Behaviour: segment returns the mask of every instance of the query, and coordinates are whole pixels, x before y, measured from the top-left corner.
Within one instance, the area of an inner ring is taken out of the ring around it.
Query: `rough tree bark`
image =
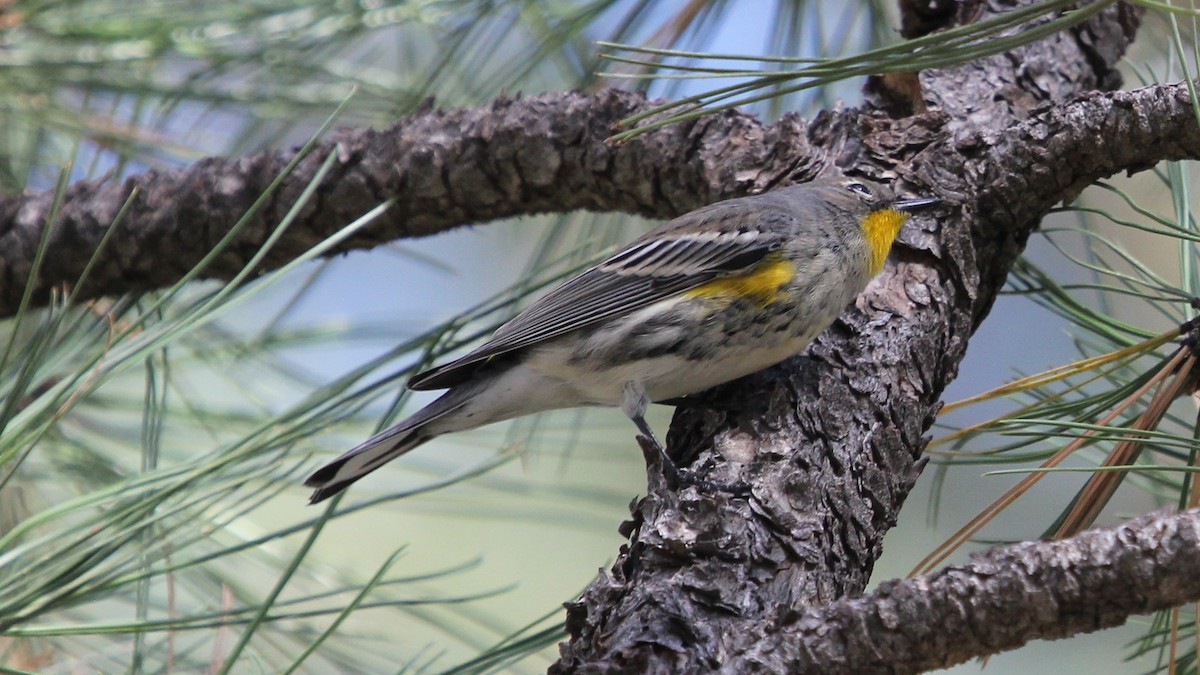
[[[668,217],[710,201],[838,170],[895,181],[902,192],[941,195],[948,205],[907,229],[887,271],[807,353],[761,374],[721,387],[676,414],[667,445],[708,479],[752,484],[750,497],[666,487],[651,469],[650,489],[624,528],[630,539],[615,564],[571,606],[558,672],[765,670],[801,672],[914,672],[1015,646],[1035,637],[1056,637],[1118,623],[1127,616],[1200,597],[1186,562],[1196,558],[1197,514],[1158,515],[1065,542],[1026,544],[923,579],[890,585],[860,599],[886,533],[919,473],[924,437],[973,331],[986,315],[1012,263],[1046,211],[1101,177],[1200,154],[1200,135],[1185,86],[1172,84],[1119,93],[1114,65],[1137,31],[1139,12],[1113,3],[1082,25],[1011,53],[919,76],[929,112],[899,117],[873,97],[863,107],[826,112],[809,122],[789,117],[769,126],[736,111],[670,127],[619,146],[604,142],[616,121],[650,105],[639,96],[614,91],[541,95],[452,112],[427,111],[384,131],[342,131],[305,158],[205,275],[229,279],[250,257],[330,152],[338,160],[303,215],[265,264],[274,267],[385,199],[395,204],[381,220],[343,244],[343,250],[509,215],[586,208]],[[159,287],[179,278],[222,236],[290,158],[274,154],[203,162],[185,169],[73,186],[55,224],[52,259],[37,283],[35,299],[74,279],[123,202],[132,204],[83,295],[110,294]],[[19,302],[51,200],[45,193],[0,201],[0,314],[10,314]],[[1029,0],[958,3],[982,19]],[[1032,600],[1013,588],[1050,593]]]

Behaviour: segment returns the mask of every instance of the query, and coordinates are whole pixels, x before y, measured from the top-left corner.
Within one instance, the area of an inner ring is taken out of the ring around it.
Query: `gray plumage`
[[[314,503],[339,492],[355,480],[435,436],[543,410],[588,405],[620,405],[644,433],[650,433],[641,416],[647,402],[680,398],[764,368],[803,350],[865,286],[873,273],[873,253],[862,225],[868,213],[884,209],[912,210],[936,200],[895,200],[889,188],[868,181],[841,177],[824,179],[706,206],[663,224],[540,298],[469,354],[414,376],[407,385],[413,389],[450,389],[440,399],[316,471],[307,481]],[[894,230],[883,243],[890,248]],[[905,217],[897,215],[896,231]]]

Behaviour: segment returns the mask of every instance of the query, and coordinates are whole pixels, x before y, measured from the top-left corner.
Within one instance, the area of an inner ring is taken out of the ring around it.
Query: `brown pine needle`
[[[1180,609],[1178,607],[1171,609],[1169,646],[1168,659],[1168,675],[1174,675],[1176,672],[1176,652],[1179,635],[1179,623]]]
[[[1200,491],[1197,490],[1196,482],[1193,475],[1187,473],[1185,485],[1188,491],[1188,509],[1194,509],[1200,506]],[[1194,652],[1195,663],[1200,663],[1200,630],[1195,631]],[[1172,652],[1179,637],[1177,631],[1173,625],[1172,638]],[[1200,601],[1193,606],[1194,616],[1200,617]],[[1171,666],[1174,667],[1175,659],[1171,658]],[[1200,400],[1198,400],[1196,405],[1200,406]],[[1200,417],[1198,417],[1198,424],[1200,424]],[[1197,395],[1193,393],[1194,399]],[[1174,611],[1178,613],[1178,608]]]
[[[993,519],[1040,480],[1047,473],[1040,471],[1028,474],[932,551],[911,571],[909,577],[931,571]],[[1159,370],[1140,387],[1119,403],[1098,422],[1098,426],[1105,426],[1139,400],[1148,391],[1170,375],[1188,354],[1188,350],[1180,349],[1167,365]],[[1041,465],[1042,469],[1055,467],[1081,447],[1096,433],[1097,429],[1090,429],[1051,456]]]
[[[1124,367],[1124,363],[1118,359],[1104,364],[1113,366],[1109,370],[1098,370],[1091,376],[1044,398],[1030,403],[1015,410],[956,430],[946,435],[933,439],[926,447],[926,453],[947,455],[958,454],[950,452],[930,452],[930,448],[952,442],[962,437],[967,436],[1004,420],[1016,417],[1020,417],[1040,407],[1058,400],[1066,395],[1102,378],[1118,368]],[[990,454],[982,452],[976,454],[981,455]]]
[[[1180,336],[1184,327],[1177,327],[1171,330],[1139,343],[1103,354],[1083,359],[1018,379],[982,393],[944,405],[939,413],[943,413],[975,403],[1025,391],[1132,356],[1144,354]]]
[[[1092,525],[1128,473],[1124,471],[1106,471],[1094,473],[1079,493],[1076,499],[1054,533],[1054,537],[1060,539],[1072,536]],[[1183,389],[1195,362],[1195,358],[1188,349],[1183,348],[1179,351],[1187,357],[1168,385],[1160,386],[1147,407],[1132,425],[1135,430],[1150,430],[1157,428],[1170,405]],[[1139,440],[1129,439],[1117,443],[1102,463],[1102,467],[1129,466],[1134,462],[1144,446]]]

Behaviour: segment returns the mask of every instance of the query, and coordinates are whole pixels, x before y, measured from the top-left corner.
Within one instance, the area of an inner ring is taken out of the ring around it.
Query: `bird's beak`
[[[909,212],[915,211],[939,204],[943,201],[935,197],[928,197],[924,198],[916,198],[898,199],[893,202],[891,206],[895,209],[900,211]]]

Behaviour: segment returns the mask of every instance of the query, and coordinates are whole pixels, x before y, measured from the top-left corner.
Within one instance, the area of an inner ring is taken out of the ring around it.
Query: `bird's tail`
[[[309,504],[318,503],[340,492],[356,481],[390,461],[404,454],[446,430],[433,431],[428,429],[429,424],[460,408],[469,398],[452,389],[430,405],[392,427],[375,435],[314,472],[305,480],[305,486],[315,488],[310,498]]]

